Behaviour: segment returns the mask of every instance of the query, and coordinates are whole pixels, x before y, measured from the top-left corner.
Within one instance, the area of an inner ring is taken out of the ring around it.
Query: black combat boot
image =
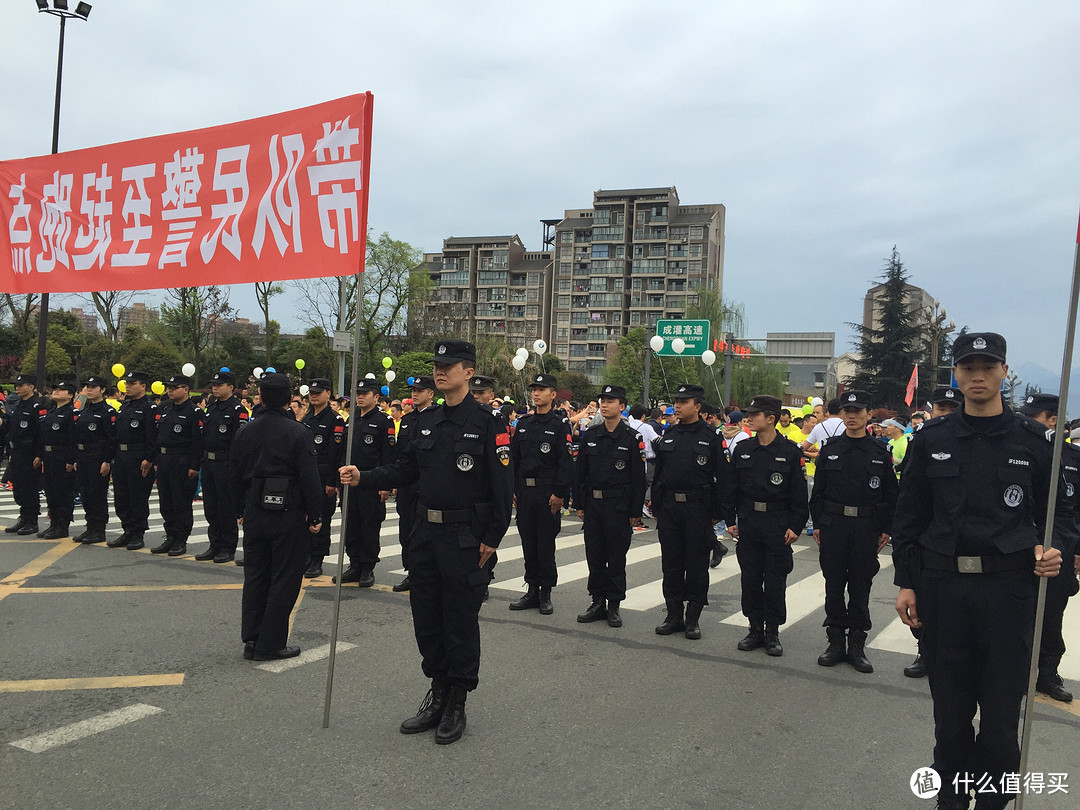
[[[684,622],[684,606],[682,601],[678,600],[666,600],[667,615],[663,622],[655,628],[655,633],[659,635],[668,635],[686,630],[686,626]]]
[[[125,547],[130,540],[132,534],[125,529],[120,535],[108,540],[106,544],[108,548],[114,548]]]
[[[699,622],[700,615],[703,608],[703,604],[688,601],[686,609],[685,632],[685,638],[692,640],[697,640],[701,638],[701,632]]]
[[[509,605],[509,609],[516,611],[531,609],[535,609],[539,607],[539,593],[536,586],[529,584],[526,593],[516,600],[512,601]]]
[[[764,646],[764,628],[762,622],[751,620],[748,633],[738,644],[739,651],[751,651]]]
[[[846,635],[843,628],[835,627],[826,627],[828,639],[828,646],[825,652],[818,657],[817,662],[820,666],[831,667],[845,660],[847,656]]]
[[[166,534],[161,544],[150,549],[152,554],[164,554],[169,552],[172,548],[174,544],[174,541],[171,535]]]
[[[442,718],[446,699],[447,687],[443,682],[434,679],[430,688],[416,715],[402,722],[400,728],[402,734],[413,734],[427,731],[438,726]]]
[[[69,523],[65,521],[66,522],[55,522],[47,529],[43,535],[43,539],[60,539],[68,536],[69,527]]]
[[[603,598],[594,596],[590,605],[585,612],[577,616],[577,621],[581,623],[589,623],[607,618],[607,609]]]
[[[873,673],[873,667],[865,655],[865,644],[868,634],[864,631],[850,630],[848,636],[848,647],[847,660],[859,673]]]
[[[125,547],[129,550],[138,550],[144,548],[144,533],[140,531],[130,533],[128,542]]]
[[[904,676],[911,678],[922,678],[926,676],[926,667],[925,662],[922,658],[921,654],[917,654],[913,662],[904,668],[903,672]]]
[[[607,622],[610,627],[617,628],[622,627],[623,623],[619,609],[620,602],[615,600],[608,600],[607,613]]]
[[[309,559],[307,567],[303,574],[304,578],[315,578],[323,575],[323,571],[322,564],[324,559],[322,555],[315,555]]]
[[[17,533],[18,535],[23,536],[34,535],[38,533],[39,529],[38,519],[35,517],[26,520],[19,529]]]
[[[726,545],[718,537],[715,542],[714,547],[711,554],[710,567],[715,568],[719,566],[723,558],[729,551]]]
[[[94,544],[106,541],[105,527],[105,523],[93,523],[88,525],[88,530],[84,538],[80,542],[84,544]]]
[[[451,686],[447,693],[446,703],[440,723],[436,732],[436,743],[442,745],[453,743],[462,737],[466,724],[465,705],[467,693],[465,688],[458,686]]]
[[[551,594],[552,588],[549,586],[541,586],[539,590],[539,600],[538,609],[540,614],[545,615],[551,615],[554,609],[551,600]]]
[[[88,522],[86,529],[78,535],[73,536],[72,541],[82,543],[91,533],[92,527]]]
[[[778,626],[773,625],[769,626],[767,625],[764,632],[764,644],[767,655],[774,657],[780,657],[783,653],[783,648],[778,637],[779,630]]]
[[[168,552],[168,556],[175,557],[186,555],[187,551],[186,546],[187,540],[187,536],[175,538],[172,546]]]
[[[1036,685],[1036,691],[1046,695],[1055,700],[1067,703],[1072,701],[1074,695],[1065,688],[1063,680],[1058,673],[1059,657],[1040,655],[1039,660],[1039,670]]]
[[[44,529],[38,532],[36,536],[39,538],[45,538],[46,533],[52,530],[56,522],[50,519],[48,526]]]
[[[18,534],[19,531],[26,522],[25,517],[24,519],[21,515],[16,522],[5,528],[5,533],[10,534]]]
[[[196,561],[211,561],[217,555],[217,551],[212,544],[205,550],[193,556]]]

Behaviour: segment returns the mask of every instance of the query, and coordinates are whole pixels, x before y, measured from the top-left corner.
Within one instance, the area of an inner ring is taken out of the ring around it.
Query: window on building
[[[601,258],[606,259],[609,255],[609,245],[605,244],[592,244],[592,258]]]
[[[692,240],[702,240],[704,237],[704,231],[703,226],[697,225],[695,226],[690,226],[689,231],[689,238]]]

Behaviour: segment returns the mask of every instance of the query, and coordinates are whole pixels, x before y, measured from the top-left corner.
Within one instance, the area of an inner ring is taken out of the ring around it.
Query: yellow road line
[[[56,543],[56,540],[49,540],[32,537],[28,537],[24,538],[0,538],[0,544],[29,543],[48,544],[52,544]]]
[[[70,542],[61,542],[17,570],[0,581],[0,601],[12,593],[17,592],[26,581],[39,574],[50,566],[63,556],[79,546]]]
[[[1042,694],[1035,694],[1035,702],[1053,707],[1074,715],[1080,717],[1080,703],[1075,701],[1068,703],[1060,702]]]
[[[291,635],[295,619],[301,603],[303,600],[306,590],[305,588],[301,588],[289,618],[287,640],[289,635]]]
[[[128,585],[106,586],[91,586],[21,587],[12,591],[21,594],[95,593],[138,592],[214,590],[239,590],[243,588],[243,583],[229,583],[225,584],[211,584],[201,585],[195,584],[173,585]]]
[[[0,681],[0,693],[29,692],[147,687],[175,686],[182,685],[185,677],[184,672],[158,675],[121,676],[47,679],[15,680]]]

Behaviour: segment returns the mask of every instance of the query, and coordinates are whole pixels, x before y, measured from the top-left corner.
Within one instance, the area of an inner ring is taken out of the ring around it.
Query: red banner
[[[905,404],[910,407],[915,396],[918,385],[918,368],[917,363],[913,368],[911,376],[907,385],[905,397]]]
[[[362,269],[366,243],[372,95],[364,93],[297,110],[226,125],[22,160],[0,161],[0,291],[13,293],[151,289],[355,274]]]

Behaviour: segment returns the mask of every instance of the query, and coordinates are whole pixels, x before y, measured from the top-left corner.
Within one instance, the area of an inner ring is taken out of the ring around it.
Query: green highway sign
[[[704,351],[710,348],[710,320],[658,320],[655,335],[663,339],[663,347],[655,353],[662,356],[669,356],[700,357]],[[674,350],[673,346],[675,339],[681,339],[686,346],[680,354]]]

